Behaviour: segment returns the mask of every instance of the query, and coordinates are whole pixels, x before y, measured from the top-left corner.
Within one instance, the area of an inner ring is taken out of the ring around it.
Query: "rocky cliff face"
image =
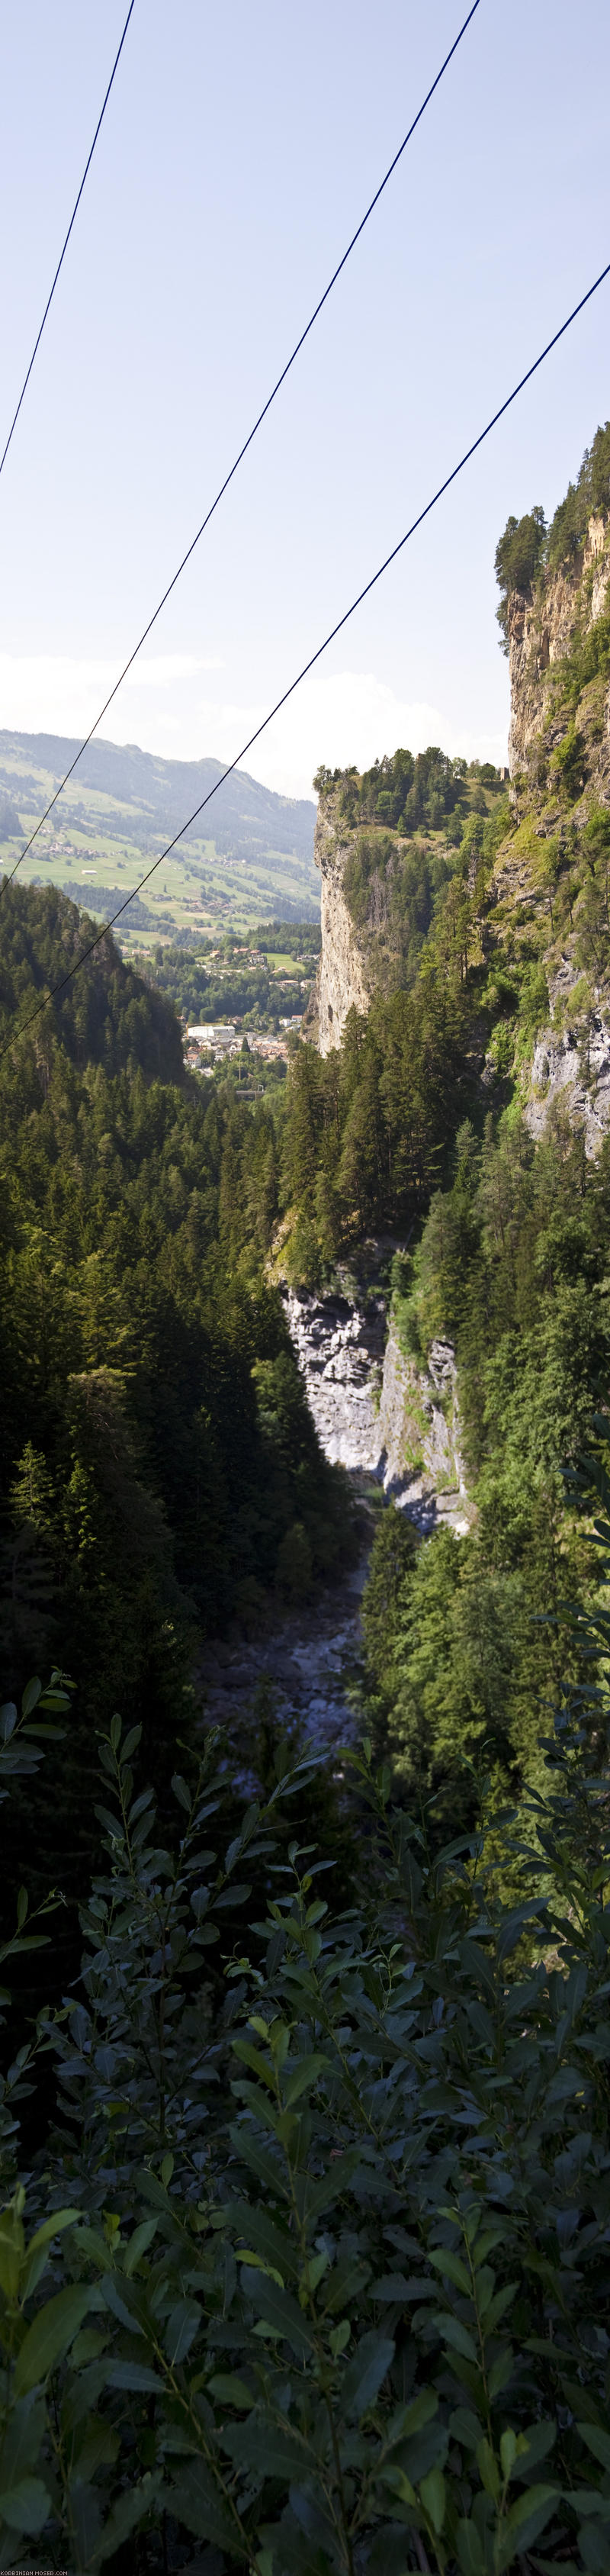
[[[610,603],[610,524],[600,516],[591,517],[582,561],[546,574],[527,592],[514,590],[507,601],[511,692],[511,715],[509,739],[509,765],[513,792],[519,779],[536,789],[544,761],[560,744],[567,727],[556,680],[577,638],[585,636]],[[594,739],[600,723],[596,692],[595,711],[586,704],[577,712],[584,731],[589,779],[598,778],[598,792],[603,796],[604,782],[610,795],[610,689],[606,695],[601,741]],[[592,736],[587,745],[587,726]]]
[[[338,796],[327,792],[319,804],[314,843],[314,860],[321,873],[321,918],[322,944],[315,981],[301,1032],[317,1044],[323,1057],[340,1044],[349,1010],[353,1005],[359,1013],[367,1012],[371,996],[371,981],[343,891],[343,876],[351,840],[341,828],[338,815]]]
[[[606,499],[590,511],[583,548],[581,520],[560,568],[542,570],[528,590],[515,589],[506,597],[511,685],[510,761],[512,824],[489,868],[490,850],[483,849],[482,893],[470,925],[469,976],[478,978],[491,1039],[482,1075],[493,1106],[501,1109],[510,1082],[531,1132],[538,1138],[555,1103],[583,1130],[586,1154],[595,1154],[610,1125],[610,833],[603,814],[610,812],[610,509]],[[385,828],[393,810],[391,795],[380,795],[373,826],[360,827],[347,773],[342,781],[326,773],[316,829],[315,856],[321,877],[322,946],[315,986],[302,1031],[326,1054],[340,1045],[349,1011],[366,1014],[374,992],[389,994],[412,972],[410,947],[402,946],[401,871],[412,845],[402,814]],[[467,873],[447,843],[443,864],[453,864],[469,898],[476,894],[478,862],[474,843]],[[514,996],[498,1004],[493,979],[499,973],[498,987]],[[379,861],[371,855],[377,833]]]
[[[287,1317],[319,1439],[327,1459],[383,1486],[384,1491],[426,1534],[441,1522],[462,1534],[469,1528],[469,1509],[460,1450],[460,1426],[457,1402],[455,1354],[450,1342],[433,1342],[426,1365],[418,1364],[401,1350],[384,1297],[369,1298],[365,1303],[346,1294],[314,1296],[290,1291],[287,1296]]]
[[[510,765],[512,801],[517,830],[499,852],[492,884],[490,921],[493,945],[512,963],[522,941],[538,956],[546,981],[552,1014],[521,1063],[520,1086],[524,1120],[536,1139],[543,1134],[549,1112],[557,1103],[583,1133],[587,1157],[595,1156],[610,1125],[610,995],[604,915],[604,864],[599,851],[588,855],[583,833],[591,815],[610,807],[610,694],[606,653],[587,647],[599,620],[610,609],[610,518],[591,515],[582,558],[540,576],[529,592],[513,591],[507,602],[511,687]]]

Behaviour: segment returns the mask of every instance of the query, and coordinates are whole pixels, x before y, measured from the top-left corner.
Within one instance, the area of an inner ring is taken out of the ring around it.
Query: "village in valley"
[[[253,1074],[264,1064],[272,1065],[282,1074],[286,1072],[288,1041],[298,1037],[311,983],[310,975],[300,979],[302,1008],[296,1011],[238,1012],[233,1010],[226,1020],[190,1020],[183,1014],[183,1034],[185,1061],[188,1069],[210,1079],[222,1061],[241,1058],[240,1073]],[[258,973],[271,967],[273,982],[270,1004],[295,998],[295,968],[288,977],[279,970],[282,960],[273,960],[260,947],[245,946],[233,948],[231,969],[227,968],[224,949],[211,951],[209,966],[215,969],[215,981],[230,980],[234,987],[236,973]],[[248,1056],[259,1059],[259,1067],[248,1065]],[[253,1016],[268,1025],[252,1027]]]

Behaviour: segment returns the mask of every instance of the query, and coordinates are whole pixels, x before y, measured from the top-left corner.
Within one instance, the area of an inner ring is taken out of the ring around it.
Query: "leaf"
[[[271,2215],[263,2208],[244,2201],[225,2205],[225,2224],[247,2238],[266,2262],[285,2278],[287,2274],[295,2274],[298,2268],[298,2250],[286,2229],[276,2217]]]
[[[500,2443],[500,2455],[502,2474],[505,2481],[509,2480],[517,2455],[517,2437],[512,2427],[506,2427],[501,2436]]]
[[[315,2452],[290,2425],[283,2427],[275,2423],[272,2417],[251,2413],[247,2422],[227,2427],[222,2436],[222,2444],[236,2464],[247,2469],[263,2467],[266,2475],[289,2483],[314,2475],[319,2463]]]
[[[97,2561],[101,2562],[114,2556],[122,2544],[148,2513],[158,2491],[161,2481],[159,2473],[147,2472],[137,2485],[132,2486],[118,2498],[112,2509],[97,2546]]]
[[[161,2378],[147,2365],[132,2360],[122,2361],[118,2359],[109,2361],[104,2373],[105,2384],[118,2390],[134,2393],[143,2393],[162,2394],[164,2384]]]
[[[444,2341],[464,2357],[476,2365],[479,2357],[472,2335],[459,2319],[455,2318],[450,2312],[438,2312],[435,2322]]]
[[[474,2523],[465,2519],[458,2522],[456,2530],[456,2540],[459,2565],[461,2576],[485,2576],[486,2562],[483,2544]]]
[[[25,2472],[36,2468],[46,2426],[46,2411],[44,2398],[31,2393],[26,2397],[18,2400],[11,2405],[0,2453],[0,2488],[10,2490],[18,2483]]]
[[[449,2431],[455,2441],[468,2451],[475,2452],[481,2437],[481,2429],[480,2422],[470,2410],[461,2406],[454,2410],[449,2419]]]
[[[82,2469],[79,2462],[79,2468],[70,2483],[70,2516],[72,2528],[72,2547],[74,2552],[75,2564],[89,2568],[90,2560],[96,2566],[96,2552],[101,2536],[101,2494],[89,2481],[86,2470]]]
[[[191,1796],[186,1782],[181,1774],[173,1773],[171,1781],[171,1787],[177,1801],[185,1812],[190,1816],[191,1806]]]
[[[491,2366],[488,2376],[488,2391],[491,2402],[495,2400],[505,2387],[512,2377],[514,2365],[514,2355],[512,2347],[508,2345],[505,2350],[500,2352]]]
[[[483,2486],[487,2494],[497,2501],[501,2491],[501,2478],[497,2462],[488,2439],[485,2437],[478,2443],[476,2455],[479,2472]],[[505,2434],[502,2438],[503,2445],[509,2444],[509,2437],[514,2447],[511,2455],[505,2458],[503,2448],[502,2455],[502,2467],[505,2478],[509,2475],[516,2451],[516,2436]]]
[[[359,2420],[374,2403],[394,2356],[394,2342],[373,2332],[363,2334],[355,2353],[348,2362],[340,2388],[339,2399],[342,2412]]]
[[[25,2243],[23,2223],[19,2209],[12,2204],[0,2213],[0,2285],[7,2300],[14,2301],[18,2294]]]
[[[420,2497],[425,2511],[437,2538],[442,2531],[445,2517],[446,2501],[446,2488],[443,2473],[438,2467],[434,2467],[422,2480],[420,2486]]]
[[[383,2275],[370,2283],[370,2296],[377,2303],[397,2304],[401,2305],[407,2286],[405,2275],[401,2273]]]
[[[367,2576],[406,2576],[407,2566],[404,2531],[401,2518],[400,2525],[388,2523],[377,2529],[370,2553],[367,2559]]]
[[[288,2069],[288,2080],[286,2084],[284,2099],[287,2108],[291,2108],[309,2086],[313,2088],[321,2072],[328,2069],[329,2060],[320,2053],[313,2053],[304,2057],[292,2073]]]
[[[606,2469],[610,2469],[610,2435],[600,2426],[590,2423],[579,2421],[578,2430],[587,2447],[592,2453],[595,2459]]]
[[[222,2495],[204,2464],[199,2458],[194,2458],[183,2470],[176,2484],[164,2491],[164,2499],[171,2514],[197,2537],[237,2557],[239,2552],[239,2541],[235,2523],[224,2503]]]
[[[281,2291],[284,2287],[283,2276],[277,2268],[254,2250],[249,2249],[238,2249],[237,2260],[245,2266],[260,2270],[268,2278],[276,2283]]]
[[[24,2270],[24,2294],[36,2285],[44,2265],[36,2261],[37,2256],[51,2243],[56,2236],[63,2233],[69,2226],[80,2223],[81,2211],[71,2207],[66,2207],[55,2212],[36,2230],[27,2247]]]
[[[336,2157],[326,2177],[316,2184],[308,2183],[306,2193],[306,2215],[309,2219],[323,2215],[349,2186],[361,2161],[360,2149],[354,2147],[341,2156]]]
[[[263,2081],[270,2090],[275,2094],[275,2074],[272,2064],[248,2041],[243,2038],[236,2038],[233,2042],[233,2054]]]
[[[146,2253],[157,2231],[158,2219],[141,2220],[136,2227],[124,2253],[123,2268],[126,2277],[130,2278],[136,2269],[144,2253]]]
[[[253,2393],[237,2373],[215,2373],[206,2384],[207,2388],[222,2404],[233,2406],[239,2410],[243,2408],[248,2410],[256,2403]]]
[[[17,2357],[14,2382],[16,2394],[23,2395],[46,2379],[49,2373],[68,2350],[91,2305],[91,2290],[70,2285],[63,2289],[38,2313],[27,2331]]]
[[[103,2417],[90,2416],[84,2427],[82,2438],[75,2454],[78,2479],[91,2481],[100,2466],[114,2465],[120,2451],[120,2437],[118,2431]]]
[[[246,2126],[235,2122],[230,2125],[229,2136],[238,2158],[242,2159],[250,2166],[256,2177],[272,2195],[276,2200],[279,2196],[286,2197],[282,2187],[282,2175],[280,2166],[272,2158],[268,2151],[253,2137]]]
[[[312,2333],[296,2302],[285,2289],[279,2287],[273,2279],[257,2269],[244,2267],[242,2283],[259,2316],[289,2342],[296,2354],[300,2356],[310,2355],[313,2347]]]
[[[386,2442],[389,2448],[413,2438],[425,2428],[435,2417],[438,2411],[438,2397],[432,2388],[424,2388],[419,2390],[417,2397],[405,2405],[401,2405],[394,2413],[387,2428]]]
[[[103,2278],[100,2288],[101,2301],[132,2336],[143,2336],[144,2330],[138,2310],[142,2294],[127,2278],[123,2281],[121,2274],[107,2273]]]
[[[0,2493],[0,2516],[10,2528],[20,2533],[36,2535],[40,2533],[52,2510],[50,2496],[41,2479],[35,2476],[25,2476],[7,2492]]]
[[[42,1695],[42,1686],[38,1677],[34,1677],[27,1683],[22,1696],[22,1717],[26,1719],[30,1718],[34,1709],[38,1704]]]
[[[169,2361],[173,2366],[177,2366],[189,2351],[201,2321],[202,2311],[197,2302],[185,2298],[177,2302],[169,2317],[164,2332],[164,2345]]]
[[[465,2265],[451,2249],[435,2248],[430,2251],[429,2260],[442,2276],[448,2278],[458,2290],[468,2297],[470,2293],[470,2282]]]
[[[500,2545],[500,2566],[508,2566],[517,2549],[521,2555],[539,2535],[543,2529],[560,2497],[561,2490],[556,2486],[547,2486],[540,2484],[526,2489],[509,2511]]]

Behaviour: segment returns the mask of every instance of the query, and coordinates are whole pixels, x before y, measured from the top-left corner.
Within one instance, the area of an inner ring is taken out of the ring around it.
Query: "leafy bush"
[[[569,802],[574,802],[580,795],[585,782],[586,747],[583,735],[572,723],[561,742],[552,754],[551,768],[565,792]]]
[[[606,2010],[610,1929],[606,1781],[586,1776],[576,1723],[563,1711],[548,1750],[550,1787],[532,1806],[532,1840],[515,1853],[520,1901],[503,1908],[487,1886],[482,1835],[430,1859],[424,1830],[390,1805],[390,1774],[372,1775],[369,1747],[351,1764],[366,1842],[367,1900],[334,1920],[296,1835],[278,1876],[271,1837],[282,1799],[297,1801],[305,1774],[280,1777],[264,1812],[253,1803],[220,1863],[208,1841],[220,1785],[205,1769],[193,1787],[175,1778],[178,1829],[161,1848],[150,1793],[133,1794],[134,1734],[115,1721],[103,1749],[107,1865],[87,1908],[82,1986],[45,2042],[60,2056],[61,2125],[27,2191],[18,2183],[0,2219],[0,2528],[3,2566],[67,2563],[80,2576],[104,2566],[177,2569],[186,2534],[202,2545],[201,2576],[401,2576],[418,2567],[447,2576],[492,2576],[522,2565],[603,2571],[610,2533],[609,2346],[610,2244]],[[269,1904],[243,1955],[232,1956],[237,1880],[267,1851]],[[208,1961],[231,2001],[214,2011]]]

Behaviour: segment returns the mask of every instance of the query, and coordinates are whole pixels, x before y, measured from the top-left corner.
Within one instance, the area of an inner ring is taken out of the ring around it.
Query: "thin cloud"
[[[451,709],[425,700],[406,700],[373,672],[320,670],[311,675],[245,758],[245,765],[266,784],[290,795],[311,797],[313,777],[320,763],[342,768],[354,762],[360,770],[401,745],[417,752],[433,741],[450,754],[506,760],[506,736],[463,726]],[[225,697],[211,686],[202,694],[201,679],[225,669],[221,656],[172,653],[145,656],[135,665],[102,730],[117,742],[134,741],[151,753],[189,760],[210,756],[230,763],[264,718],[269,700]],[[0,653],[0,705],[6,730],[56,732],[73,738],[86,733],[112,683],[116,667],[108,660],[47,655],[19,656]]]

